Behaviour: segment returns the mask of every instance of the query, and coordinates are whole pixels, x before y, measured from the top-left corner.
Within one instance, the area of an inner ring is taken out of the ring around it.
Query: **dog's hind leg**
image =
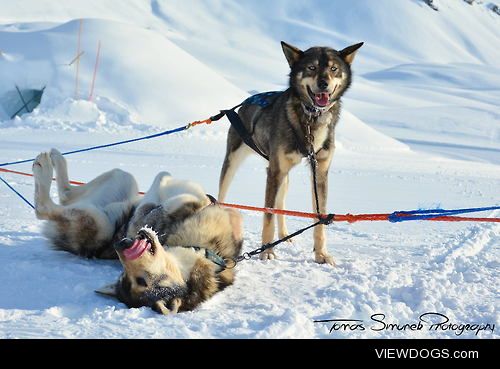
[[[319,207],[320,213],[325,214],[327,211],[326,207],[327,205],[328,183],[328,172],[332,157],[333,151],[330,152],[326,158],[318,159],[317,174],[317,187]],[[315,227],[313,232],[314,244],[315,261],[320,264],[327,263],[325,264],[335,265],[333,257],[329,255],[326,246],[326,232],[325,225],[320,225]],[[312,183],[312,191],[313,209],[316,209],[316,206],[314,190],[314,183]]]
[[[228,135],[228,145],[220,176],[219,185],[218,201],[224,202],[231,182],[237,170],[246,157],[251,153],[251,149],[247,146],[238,138],[240,142],[230,142],[231,140]]]
[[[289,176],[287,175],[284,179],[280,187],[277,195],[276,204],[276,208],[281,209],[285,209],[285,200],[288,189],[289,181]],[[281,238],[288,236],[288,232],[286,224],[285,216],[281,214],[277,215],[278,225],[278,237]],[[290,243],[293,240],[289,240]]]
[[[284,207],[284,197],[286,194],[289,170],[299,163],[301,159],[300,155],[286,154],[281,150],[273,155],[270,155],[271,159],[267,171],[267,175],[265,199],[265,206],[268,207],[273,208],[279,205],[279,201]],[[265,214],[264,217],[262,235],[262,244],[267,244],[273,241],[275,232],[274,215],[270,214]],[[272,259],[276,258],[273,249],[268,249],[259,256],[263,260]],[[278,199],[278,195],[282,195],[282,199]],[[285,229],[281,229],[281,231],[286,231],[286,227]]]
[[[168,184],[172,178],[171,174],[165,171],[161,171],[163,172],[158,173],[153,181],[150,187],[141,200],[141,204],[146,203],[160,204],[161,202],[165,201],[164,196],[162,196],[162,190],[169,185]]]
[[[82,199],[75,205],[58,205],[50,198],[50,190],[53,173],[53,167],[50,153],[40,153],[33,163],[33,169],[35,184],[35,213],[38,219],[49,221],[44,224],[43,232],[56,249],[68,251],[78,255],[89,257],[111,257],[112,253],[104,253],[115,232],[116,223],[120,210],[125,214],[127,209],[121,209],[117,206],[113,209],[101,209],[98,204],[93,203],[91,198]]]
[[[71,185],[69,182],[68,175],[67,163],[65,159],[60,152],[56,149],[52,149],[50,152],[50,157],[56,173],[56,180],[59,197],[60,205],[66,205],[77,197],[85,191],[84,187]]]
[[[34,197],[35,201],[35,213],[38,219],[49,219],[57,212],[62,211],[62,207],[54,203],[50,196],[50,190],[52,179],[53,169],[49,153],[42,153],[38,155],[33,163],[32,169],[34,174],[35,184],[35,193]]]

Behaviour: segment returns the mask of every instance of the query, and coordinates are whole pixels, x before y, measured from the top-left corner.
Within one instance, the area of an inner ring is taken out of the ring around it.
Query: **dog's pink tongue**
[[[151,247],[149,243],[146,239],[142,239],[138,240],[135,240],[132,246],[127,249],[126,248],[123,252],[124,257],[128,260],[133,260],[139,258],[145,251]]]
[[[324,107],[328,105],[329,99],[329,94],[327,93],[318,93],[316,94],[315,95],[315,102],[317,106]]]

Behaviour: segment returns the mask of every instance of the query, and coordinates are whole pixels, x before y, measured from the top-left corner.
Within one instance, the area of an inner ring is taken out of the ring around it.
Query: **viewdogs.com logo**
[[[348,319],[336,319],[314,320],[314,323],[326,323],[330,324],[329,332],[331,334],[335,332],[346,332],[365,331],[368,329],[378,332],[389,331],[420,331],[425,330],[439,332],[452,331],[456,336],[460,336],[466,332],[473,332],[477,337],[481,331],[494,333],[495,328],[495,324],[489,323],[458,323],[450,322],[450,319],[444,314],[433,312],[428,312],[421,315],[416,323],[387,323],[385,314],[379,313],[371,315],[369,323],[362,320]]]

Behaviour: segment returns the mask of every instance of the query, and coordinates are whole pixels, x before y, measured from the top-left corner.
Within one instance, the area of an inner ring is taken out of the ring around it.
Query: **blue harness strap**
[[[256,94],[249,97],[243,102],[243,104],[248,105],[257,105],[263,108],[264,108],[270,105],[279,95],[283,93],[283,91],[272,91],[268,92],[265,92]]]

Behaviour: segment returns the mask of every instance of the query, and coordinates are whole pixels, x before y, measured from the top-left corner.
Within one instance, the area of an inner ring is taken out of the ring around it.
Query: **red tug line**
[[[262,207],[225,203],[219,203],[219,205],[229,208],[272,214],[284,215],[312,219],[318,219],[318,214],[298,211],[285,210],[273,208]],[[354,223],[360,221],[388,221],[391,214],[387,213],[383,213],[379,214],[334,214],[332,221],[339,222],[345,222]],[[422,219],[428,221],[459,222],[489,222],[500,223],[500,218],[486,218],[470,217],[448,216],[437,216],[437,217]],[[33,174],[1,168],[0,167],[0,172],[15,174],[26,176],[33,177]],[[77,185],[84,185],[84,182],[74,181],[68,181],[72,184]],[[321,217],[327,218],[329,214],[322,214]],[[139,192],[139,194],[144,194],[144,192]],[[207,123],[203,121],[203,122],[198,123]]]

